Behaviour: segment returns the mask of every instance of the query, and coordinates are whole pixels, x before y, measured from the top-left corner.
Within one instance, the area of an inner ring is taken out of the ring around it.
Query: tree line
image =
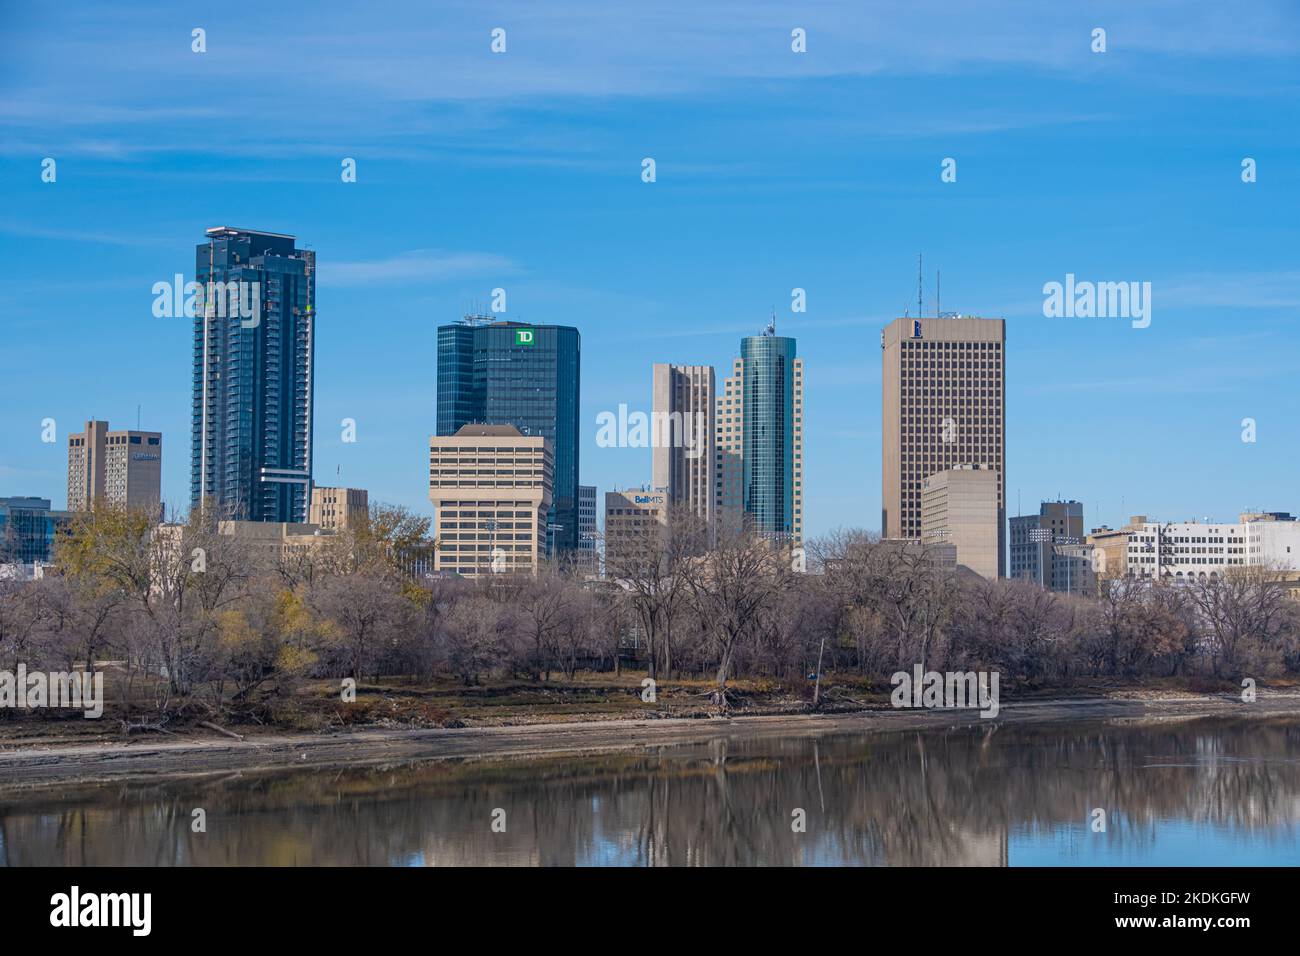
[[[281,548],[228,534],[199,508],[183,524],[159,527],[149,515],[103,505],[76,517],[56,543],[54,567],[41,580],[0,580],[0,669],[94,670],[112,665],[124,690],[118,706],[127,725],[156,726],[180,714],[274,719],[275,708],[308,680],[401,677],[463,681],[572,679],[579,670],[643,669],[654,680],[707,677],[714,707],[732,707],[731,682],[738,678],[772,678],[804,687],[814,708],[825,703],[826,674],[882,684],[898,669],[997,670],[1007,677],[1049,684],[1089,677],[1259,677],[1300,672],[1300,605],[1288,598],[1276,570],[1246,567],[1191,585],[1165,585],[1124,578],[1101,581],[1097,598],[1050,593],[1027,581],[991,581],[937,563],[928,550],[855,530],[836,531],[797,551],[759,534],[742,518],[704,523],[681,511],[605,542],[604,577],[560,560],[533,575],[489,574],[473,579],[412,573],[410,556],[434,548],[428,520],[399,507],[375,505],[366,518],[307,547]]]

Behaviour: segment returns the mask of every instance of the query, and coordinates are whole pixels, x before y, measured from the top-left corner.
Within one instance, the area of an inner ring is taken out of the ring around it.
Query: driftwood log
[[[238,740],[243,740],[244,736],[229,730],[209,721],[199,721],[198,726],[210,729],[229,737]]]

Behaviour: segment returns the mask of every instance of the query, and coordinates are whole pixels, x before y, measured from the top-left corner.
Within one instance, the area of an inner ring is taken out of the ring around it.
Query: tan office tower
[[[921,500],[921,541],[927,545],[952,545],[955,549],[956,562],[989,579],[1001,577],[1001,538],[997,488],[999,476],[995,470],[981,466],[964,465],[944,470],[923,480]]]
[[[739,358],[734,361],[732,376],[724,378],[722,391],[716,401],[715,449],[716,470],[716,510],[720,513],[738,514],[744,509],[743,482],[743,361]]]
[[[652,435],[652,488],[665,491],[670,506],[682,508],[705,520],[711,520],[715,514],[717,499],[714,480],[715,373],[711,366],[684,366],[656,363],[653,368],[651,431]]]
[[[368,517],[368,492],[364,489],[316,486],[312,488],[309,515],[309,523],[331,531],[343,531]]]
[[[962,317],[957,318],[899,318],[886,327],[881,336],[883,361],[882,434],[882,535],[886,538],[917,539],[922,531],[921,499],[924,480],[954,466],[977,464],[996,471],[998,541],[997,574],[1005,577],[1005,320]]]
[[[525,436],[512,425],[465,424],[452,436],[430,437],[429,496],[434,508],[438,546],[435,552],[434,571],[474,576],[490,573],[535,572],[546,555],[547,517],[552,504],[554,473],[554,451],[549,441],[540,436]]]
[[[89,511],[96,500],[145,512],[161,519],[161,432],[126,430],[110,431],[107,421],[87,421],[84,432],[68,435],[68,511]]]

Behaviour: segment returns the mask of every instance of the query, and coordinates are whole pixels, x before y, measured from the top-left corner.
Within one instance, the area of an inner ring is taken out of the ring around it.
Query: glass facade
[[[11,563],[30,564],[34,562],[48,563],[52,559],[55,537],[72,519],[70,512],[51,510],[51,500],[31,497],[0,498],[0,564]]]
[[[548,438],[554,450],[554,497],[548,534],[557,550],[575,550],[579,540],[578,504],[580,336],[576,328],[559,326],[532,326],[512,321],[478,325],[464,324],[438,327],[438,436],[452,436],[462,425],[475,423],[515,425],[524,435]]]
[[[753,517],[758,533],[787,540],[794,535],[794,495],[795,370],[796,344],[793,338],[771,335],[742,338],[741,355],[743,366],[743,483],[744,509]]]
[[[191,504],[207,499],[221,517],[278,522],[305,522],[308,518],[312,460],[315,252],[296,248],[295,237],[222,227],[208,230],[209,240],[196,249],[196,280],[205,289],[204,307],[195,311],[193,341],[193,368]],[[235,288],[228,301],[220,293]]]

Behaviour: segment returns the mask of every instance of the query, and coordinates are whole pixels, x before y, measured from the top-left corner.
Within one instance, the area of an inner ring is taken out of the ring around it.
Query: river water
[[[729,738],[615,754],[492,761],[442,760],[385,767],[245,773],[218,778],[149,781],[0,795],[0,865],[981,865],[1300,865],[1300,717],[1261,719],[1208,718],[1188,721],[1049,723],[883,733]],[[202,809],[207,832],[194,832],[197,809]]]

